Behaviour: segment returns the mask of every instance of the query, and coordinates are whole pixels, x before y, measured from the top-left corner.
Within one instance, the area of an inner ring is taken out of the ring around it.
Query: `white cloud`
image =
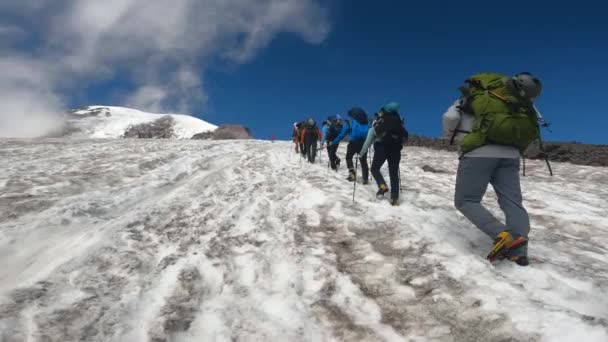
[[[63,108],[61,100],[52,88],[56,77],[54,71],[46,64],[22,55],[15,55],[8,57],[0,57],[0,105],[0,137],[36,137],[60,129],[62,125],[61,118],[57,115]]]
[[[8,55],[14,59],[27,57],[22,65],[26,70],[9,82],[0,78],[0,88],[33,79],[37,82],[42,82],[40,87],[22,88],[38,95],[42,103],[48,97],[49,108],[61,103],[55,89],[68,89],[115,76],[119,70],[137,85],[137,91],[124,97],[125,103],[141,109],[159,111],[174,110],[185,111],[208,100],[203,87],[205,69],[212,58],[221,58],[234,63],[246,63],[280,32],[290,32],[311,43],[318,43],[326,37],[329,27],[326,10],[314,0],[185,0],[177,1],[155,0],[79,0],[31,1],[27,7],[21,1],[5,0],[0,8],[8,13],[18,14],[25,23],[35,23],[35,26],[20,28],[40,36],[46,45],[36,48],[37,55],[26,51],[9,51]],[[39,20],[41,13],[54,13]],[[6,65],[0,64],[0,72],[4,73]],[[32,70],[43,70],[41,77]],[[0,115],[5,116],[7,111],[0,108]],[[8,56],[4,62],[15,62]],[[37,67],[28,68],[28,62]]]
[[[0,36],[4,39],[14,39],[15,34],[16,35],[22,35],[26,32],[24,30],[17,26],[11,25],[0,25]],[[14,37],[9,37],[12,36]]]

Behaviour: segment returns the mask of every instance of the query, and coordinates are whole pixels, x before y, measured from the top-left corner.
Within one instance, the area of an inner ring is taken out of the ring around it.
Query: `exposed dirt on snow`
[[[530,161],[523,187],[532,222],[530,253],[537,261],[526,269],[507,262],[492,266],[483,257],[492,242],[454,210],[452,203],[456,158],[450,153],[411,147],[405,150],[402,165],[402,205],[396,208],[374,196],[376,186],[357,184],[356,203],[352,201],[353,184],[345,181],[346,171],[328,171],[324,153],[316,166],[301,161],[290,143],[251,141],[53,140],[0,140],[0,156],[6,166],[0,172],[0,341],[462,341],[605,341],[608,337],[608,222],[607,169],[555,164],[556,177],[547,176],[543,162]],[[485,202],[498,214],[494,193],[490,189]],[[424,172],[425,165],[444,172]]]

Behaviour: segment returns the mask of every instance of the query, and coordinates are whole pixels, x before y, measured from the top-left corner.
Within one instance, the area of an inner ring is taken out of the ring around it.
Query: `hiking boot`
[[[504,232],[499,233],[494,242],[492,249],[487,257],[488,260],[493,261],[497,260],[504,259],[510,251],[520,247],[527,243],[527,239],[523,237],[518,237],[517,239],[513,239],[512,235],[507,231],[502,231]]]
[[[348,181],[355,181],[356,179],[356,175],[353,170],[349,171],[349,176],[347,178]]]
[[[369,184],[369,183],[368,179],[364,179],[363,181],[362,179],[362,184],[365,185]]]
[[[513,256],[508,258],[510,259],[508,260],[515,262],[517,265],[522,266],[528,266],[529,264],[529,260],[527,256]]]
[[[400,202],[399,204],[399,199],[397,198],[393,198],[390,200],[390,204],[393,206],[399,206]]]
[[[506,252],[507,246],[511,245],[513,241],[512,235],[507,231],[501,231],[495,239],[494,243],[491,250],[487,256],[487,260],[493,261],[497,259]]]
[[[340,165],[341,160],[339,159],[337,159],[336,162],[336,166],[339,167]]]
[[[377,193],[376,192],[376,197],[383,197],[385,193],[387,193],[389,190],[386,184],[381,184]]]

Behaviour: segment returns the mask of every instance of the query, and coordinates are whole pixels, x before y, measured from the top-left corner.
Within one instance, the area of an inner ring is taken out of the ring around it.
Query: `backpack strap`
[[[499,99],[504,102],[508,105],[512,105],[512,102],[508,99],[494,92],[493,89],[499,88],[501,86],[499,85],[485,87],[482,85],[480,80],[475,78],[470,78],[472,79],[468,79],[464,82],[468,84],[469,88],[476,88],[487,93],[487,94],[496,98]],[[475,95],[470,92],[469,91],[469,96]],[[463,92],[463,89],[461,89],[461,92]]]
[[[467,131],[458,129],[455,129],[450,139],[450,145],[453,145],[455,141],[455,139],[458,133],[462,133],[467,134],[471,133],[471,131]]]

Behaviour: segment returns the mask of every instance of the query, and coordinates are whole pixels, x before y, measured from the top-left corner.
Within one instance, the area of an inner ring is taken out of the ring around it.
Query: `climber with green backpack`
[[[462,96],[443,116],[444,134],[450,141],[459,143],[461,152],[456,181],[455,196],[455,207],[482,231],[493,239],[494,243],[487,257],[491,261],[506,259],[513,261],[522,266],[528,265],[527,249],[530,224],[528,213],[523,206],[519,175],[520,157],[530,144],[540,139],[540,125],[542,118],[535,108],[533,104],[542,91],[542,84],[537,78],[529,73],[521,73],[511,77],[493,73],[484,73],[471,76],[460,89]],[[501,223],[480,203],[489,184],[493,185],[500,207],[505,214],[506,224]]]

